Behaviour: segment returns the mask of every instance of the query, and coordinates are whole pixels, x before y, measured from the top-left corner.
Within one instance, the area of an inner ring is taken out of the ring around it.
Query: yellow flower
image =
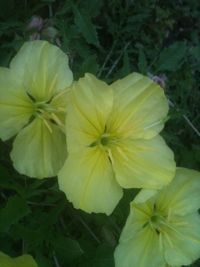
[[[25,43],[11,62],[10,68],[0,68],[0,139],[6,140],[16,135],[11,156],[15,168],[21,173],[33,177],[41,178],[55,176],[63,164],[66,158],[66,151],[65,146],[66,144],[65,135],[63,131],[66,108],[67,88],[72,84],[72,74],[68,64],[68,58],[59,48],[44,41],[35,41]]]
[[[176,175],[170,184],[155,194],[150,193],[148,199],[148,190],[143,189],[130,205],[130,213],[121,235],[119,244],[115,252],[115,259],[116,267],[158,267],[190,265],[194,261],[200,257],[200,217],[198,210],[200,207],[200,172],[182,168],[178,168]]]
[[[0,252],[0,266],[3,267],[38,267],[38,266],[32,257],[32,256],[26,254],[15,258],[12,258],[2,252]]]
[[[94,77],[93,75],[87,74],[72,86],[70,102],[68,106],[68,115],[66,119],[68,151],[69,155],[64,166],[59,173],[58,178],[60,189],[64,191],[67,197],[73,204],[75,208],[79,208],[89,212],[102,212],[108,214],[112,212],[123,194],[122,188],[160,188],[170,182],[174,175],[175,169],[173,154],[164,141],[158,134],[162,129],[164,124],[164,120],[168,111],[168,104],[162,89],[148,78],[136,73],[134,73],[121,80],[117,81],[110,86]]]

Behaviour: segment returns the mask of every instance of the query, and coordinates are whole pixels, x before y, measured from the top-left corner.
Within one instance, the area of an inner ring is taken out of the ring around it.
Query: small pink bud
[[[164,89],[166,84],[167,78],[165,74],[162,74],[158,76],[157,75],[153,75],[150,73],[148,73],[149,78],[150,78],[156,83],[162,87]]]
[[[27,27],[28,30],[33,31],[41,31],[42,27],[43,29],[44,23],[44,22],[42,18],[38,16],[33,16],[30,21]]]

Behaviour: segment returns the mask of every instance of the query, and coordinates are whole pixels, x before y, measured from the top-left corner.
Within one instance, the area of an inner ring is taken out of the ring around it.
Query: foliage
[[[200,169],[200,146],[198,128],[200,131],[200,112],[199,108],[200,96],[199,84],[200,80],[200,41],[199,37],[200,25],[200,2],[193,0],[172,1],[144,0],[140,1],[126,0],[84,0],[32,0],[28,1],[12,0],[0,1],[0,66],[8,66],[11,59],[23,43],[33,37],[33,32],[38,32],[41,38],[46,39],[61,46],[62,50],[68,54],[71,67],[76,80],[86,72],[90,72],[109,82],[122,77],[133,71],[137,71],[147,74],[157,75],[165,74],[167,78],[166,85],[164,89],[170,101],[171,105],[168,122],[162,134],[175,153],[177,165],[196,169]],[[0,238],[1,250],[10,255],[17,256],[26,253],[31,254],[37,261],[40,267],[60,266],[87,267],[114,267],[113,252],[128,214],[129,203],[136,194],[136,190],[126,190],[125,195],[110,217],[100,214],[94,214],[90,215],[75,209],[67,201],[63,193],[59,191],[56,178],[40,180],[32,179],[18,174],[13,168],[9,157],[12,141],[0,144]],[[43,28],[38,30],[28,30],[28,25],[33,15],[41,16],[44,20]],[[200,261],[193,264],[194,267],[200,266]]]

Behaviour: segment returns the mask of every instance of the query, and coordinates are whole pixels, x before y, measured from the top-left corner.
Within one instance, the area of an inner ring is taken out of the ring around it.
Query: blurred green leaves
[[[27,215],[30,211],[30,210],[25,200],[16,195],[9,197],[5,207],[0,210],[0,230],[1,232],[8,231],[10,226],[16,223],[21,219]]]
[[[95,28],[94,25],[93,25],[90,17],[89,14],[86,13],[85,15],[84,13],[82,14],[74,5],[73,9],[74,15],[74,20],[76,25],[83,36],[88,44],[92,44],[96,46],[99,46],[99,43],[97,33]]]
[[[175,42],[175,43],[166,48],[163,49],[160,54],[157,63],[157,71],[170,71],[172,72],[178,70],[185,61],[187,52],[187,46],[186,42]]]

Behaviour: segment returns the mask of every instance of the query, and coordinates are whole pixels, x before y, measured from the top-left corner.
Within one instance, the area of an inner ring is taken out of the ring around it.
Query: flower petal
[[[31,255],[25,254],[21,256],[15,258],[11,258],[11,257],[1,252],[0,253],[0,266],[3,267],[38,267],[38,266],[32,257]]]
[[[38,101],[46,101],[50,100],[52,96],[62,90],[71,85],[73,78],[72,73],[68,65],[68,56],[57,47],[45,41],[36,40],[38,41],[31,41],[27,42],[22,46],[20,50],[11,62],[10,66],[21,80],[23,80],[25,87],[34,98]]]
[[[128,217],[125,225],[121,234],[120,238],[120,242],[127,242],[132,239],[134,239],[135,235],[142,230],[143,230],[145,224],[149,221],[149,216],[150,218],[153,209],[153,205],[151,201],[145,203],[139,204],[135,204],[135,202],[133,200],[130,204],[130,213]]]
[[[99,80],[94,76],[90,74],[86,74],[84,78],[79,79],[79,81],[74,83],[71,93],[71,100],[69,104],[67,120],[66,121],[67,134],[68,146],[68,152],[78,150],[82,147],[88,147],[93,142],[104,132],[105,128],[105,124],[108,116],[111,110],[113,102],[113,94],[112,90],[108,85],[103,82]]]
[[[33,108],[31,102],[31,101],[21,86],[21,84],[10,70],[5,68],[0,68],[0,138],[5,141],[17,133],[18,133],[21,128],[28,122],[33,112]]]
[[[175,214],[179,215],[183,215],[197,211],[200,207],[200,172],[188,169],[182,168],[177,168],[176,176],[170,184],[160,193],[157,201],[158,205],[164,210],[170,210],[171,215]]]
[[[168,232],[163,236],[163,240],[165,252],[165,258],[169,265],[176,266],[181,265],[189,265],[200,257],[200,215],[196,212],[190,215],[182,216],[178,216],[173,218],[173,226],[174,230],[172,229],[168,229]]]
[[[13,265],[12,258],[2,252],[0,252],[0,266],[5,267],[13,267]]]
[[[113,166],[117,181],[124,188],[141,188],[158,189],[167,184],[171,181],[174,176],[175,172],[175,164],[172,151],[168,147],[164,141],[159,135],[150,140],[145,140],[125,141],[119,146],[115,149],[112,150],[113,156]]]
[[[54,124],[49,122],[49,129],[42,119],[37,118],[33,120],[33,122],[22,130],[20,132],[15,139],[11,153],[11,157],[13,161],[14,167],[21,173],[31,177],[42,178],[55,176],[63,165],[66,158],[66,145],[65,136],[58,127]]]
[[[66,194],[68,200],[72,202],[75,208],[78,208],[90,213],[93,212],[100,213],[100,212],[108,214],[112,213],[113,210],[122,196],[122,190],[115,180],[113,171],[110,163],[105,152],[97,148],[89,148],[80,151],[76,153],[71,153],[67,159],[65,164],[58,175],[58,181],[60,189]]]
[[[142,189],[136,196],[134,199],[134,203],[138,204],[139,203],[143,203],[147,201],[151,198],[155,196],[158,192],[158,190],[152,189]]]
[[[138,73],[134,73],[127,76],[123,79],[115,82],[111,85],[114,91],[114,105],[110,119],[108,122],[108,128],[114,129],[120,133],[125,137],[130,137],[135,139],[142,138],[148,139],[153,137],[159,133],[163,129],[164,125],[164,121],[168,112],[168,102],[166,97],[165,97],[163,89],[155,83],[150,79]]]
[[[115,256],[115,266],[118,267],[159,267],[164,265],[164,258],[162,257],[162,253],[159,253],[159,241],[156,232],[154,231],[149,227],[145,227],[139,231],[136,231],[134,235],[129,241],[123,242],[120,241],[119,245],[116,249],[114,256]],[[133,230],[130,228],[126,230],[128,236],[128,232]]]
[[[24,254],[24,255],[18,257],[14,259],[14,267],[38,267],[38,266],[32,257],[32,256]]]

